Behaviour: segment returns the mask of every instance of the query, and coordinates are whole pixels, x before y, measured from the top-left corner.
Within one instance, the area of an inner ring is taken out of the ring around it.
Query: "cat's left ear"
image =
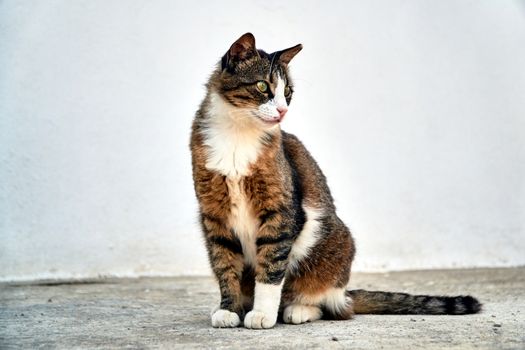
[[[276,53],[280,61],[281,62],[286,66],[288,65],[295,55],[301,51],[303,47],[301,43],[297,45],[292,47],[284,50],[279,51]]]

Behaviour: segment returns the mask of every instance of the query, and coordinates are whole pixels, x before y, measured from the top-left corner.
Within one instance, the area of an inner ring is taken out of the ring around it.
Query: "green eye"
[[[284,90],[284,94],[286,97],[290,96],[290,95],[292,91],[290,87],[288,86],[286,86]]]
[[[268,90],[268,86],[266,82],[264,81],[258,81],[256,84],[257,87],[259,91],[264,93],[265,92]]]

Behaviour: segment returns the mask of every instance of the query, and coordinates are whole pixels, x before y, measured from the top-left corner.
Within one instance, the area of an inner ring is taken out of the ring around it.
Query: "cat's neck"
[[[262,154],[272,153],[277,145],[276,139],[280,139],[281,132],[278,124],[271,128],[264,127],[248,109],[237,108],[228,103],[218,94],[212,91],[207,95],[207,109],[204,116],[203,131],[204,143],[208,148],[206,167],[211,170],[215,170],[228,177],[250,176],[252,165],[256,163]]]

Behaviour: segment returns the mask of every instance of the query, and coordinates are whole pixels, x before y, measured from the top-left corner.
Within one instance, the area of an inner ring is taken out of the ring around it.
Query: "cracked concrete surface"
[[[525,349],[525,267],[500,269],[439,270],[368,274],[355,272],[351,280],[351,288],[437,294],[470,294],[479,298],[485,304],[482,314],[463,316],[446,316],[408,315],[404,316],[360,315],[349,321],[321,321],[300,325],[279,324],[271,330],[215,329],[211,327],[209,314],[212,307],[218,303],[218,289],[213,279],[204,277],[152,278],[130,279],[109,279],[80,283],[0,284],[0,349],[21,349],[50,348],[57,349],[130,348],[134,349],[155,348],[207,348],[280,349],[284,348],[429,349]]]

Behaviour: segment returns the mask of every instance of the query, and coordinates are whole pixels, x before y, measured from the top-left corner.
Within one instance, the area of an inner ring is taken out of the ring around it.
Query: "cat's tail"
[[[473,314],[479,312],[483,305],[475,298],[471,296],[442,296],[412,295],[404,293],[397,293],[378,291],[368,291],[360,289],[358,290],[350,290],[346,293],[353,299],[353,308],[355,314],[425,314],[440,315],[447,314],[454,315]]]

